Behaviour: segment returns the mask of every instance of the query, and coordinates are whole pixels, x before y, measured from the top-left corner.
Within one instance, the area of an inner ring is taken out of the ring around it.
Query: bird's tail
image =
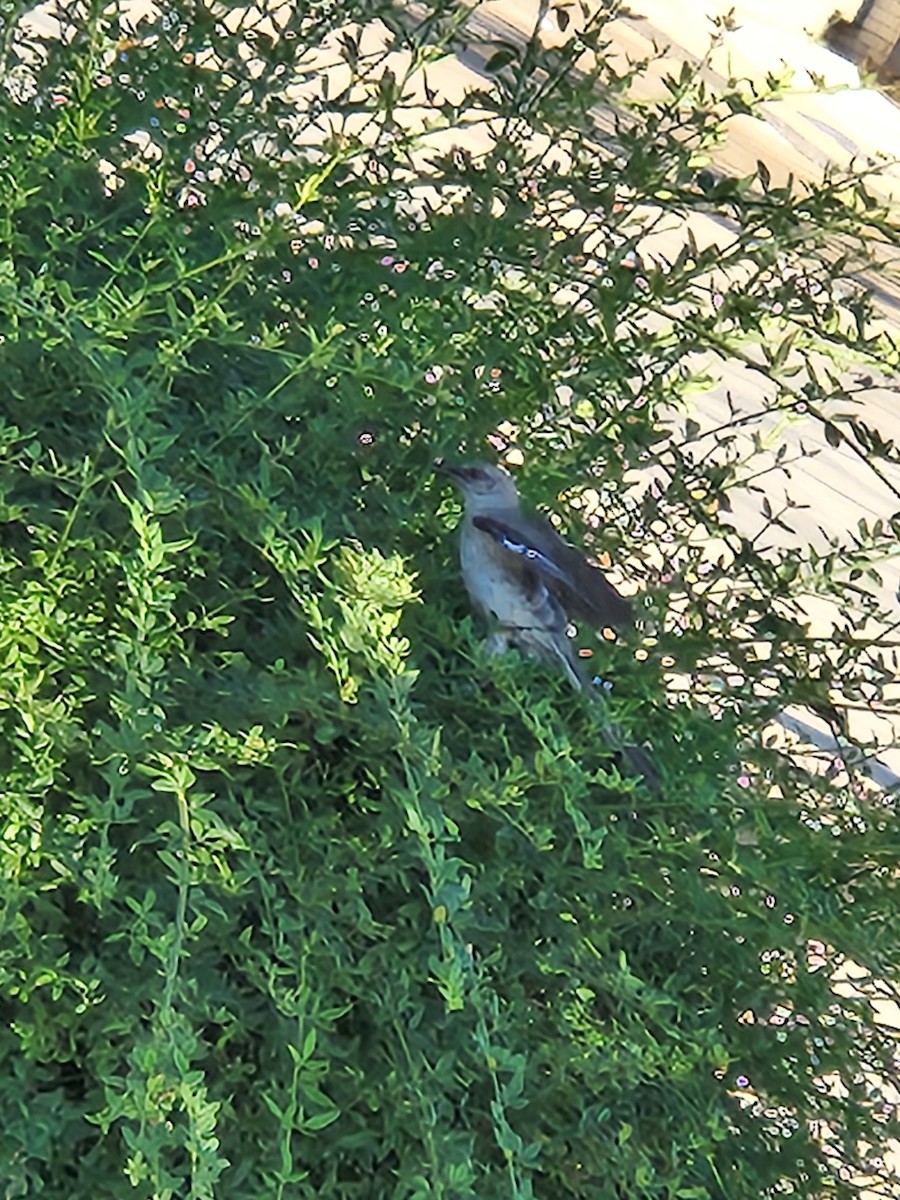
[[[615,726],[604,721],[600,726],[605,740],[610,747],[618,752],[625,766],[636,775],[640,776],[647,787],[655,794],[659,794],[661,787],[661,777],[650,755],[641,747],[625,742],[623,733]]]
[[[571,641],[564,631],[547,630],[539,628],[517,631],[516,640],[521,649],[548,663],[561,667],[569,682],[577,690],[587,690],[589,683],[572,652]]]
[[[519,637],[521,648],[529,651],[545,661],[555,663],[562,668],[570,684],[578,690],[589,692],[599,705],[605,707],[605,690],[600,680],[600,686],[595,686],[595,681],[586,675],[573,652],[571,639],[563,632],[535,629],[527,631],[527,638]],[[606,743],[618,753],[624,766],[641,778],[653,793],[658,794],[661,786],[661,777],[650,755],[642,748],[629,743],[624,733],[603,717],[600,721],[600,729]]]

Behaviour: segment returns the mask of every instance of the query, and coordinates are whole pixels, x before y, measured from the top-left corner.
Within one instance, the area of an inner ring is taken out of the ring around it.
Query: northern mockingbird
[[[440,462],[435,469],[453,481],[463,494],[465,509],[460,538],[460,558],[463,580],[475,610],[494,628],[487,644],[493,654],[512,646],[560,668],[573,687],[586,690],[590,683],[580,668],[567,628],[572,620],[583,619],[600,629],[631,624],[631,607],[597,567],[561,539],[547,519],[523,513],[514,480],[504,468],[493,464],[450,465]],[[607,740],[652,787],[657,787],[658,776],[647,755],[637,747],[624,745],[622,737],[613,726],[602,725]]]

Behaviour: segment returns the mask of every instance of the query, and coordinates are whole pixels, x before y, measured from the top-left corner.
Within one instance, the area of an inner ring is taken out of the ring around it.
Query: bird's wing
[[[488,535],[509,554],[517,557],[536,572],[549,591],[556,595],[570,618],[584,618],[600,628],[628,624],[631,620],[631,607],[599,569],[561,539],[549,522],[517,515],[512,520],[504,516],[483,514],[473,517],[473,526]]]

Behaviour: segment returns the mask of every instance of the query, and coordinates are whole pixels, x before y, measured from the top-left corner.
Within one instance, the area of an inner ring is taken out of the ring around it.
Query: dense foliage
[[[65,5],[60,29],[33,28],[7,5],[2,37],[0,612],[2,815],[0,1170],[7,1197],[335,1197],[749,1198],[854,1194],[861,1174],[879,1175],[897,1041],[872,1004],[898,977],[896,808],[857,771],[840,721],[895,671],[871,570],[900,529],[886,518],[844,544],[775,551],[764,535],[790,525],[791,512],[758,495],[760,454],[773,474],[791,467],[784,430],[794,417],[883,472],[897,451],[840,401],[851,361],[890,371],[897,354],[875,326],[860,263],[895,231],[862,182],[833,176],[804,191],[720,174],[709,161],[730,116],[758,102],[739,81],[712,91],[703,64],[685,70],[656,102],[634,100],[641,63],[617,77],[604,47],[606,17],[541,6],[559,36],[493,44],[482,14],[443,0],[410,7],[301,0],[266,17],[223,5],[186,4],[140,21],[97,3]],[[499,450],[523,462],[521,490],[610,557],[637,600],[641,628],[616,643],[591,642],[615,721],[652,747],[665,779],[658,797],[623,779],[598,731],[596,706],[532,662],[486,659],[457,576],[454,530],[459,504],[430,471],[436,455],[483,457]],[[774,382],[763,412],[726,414],[713,445],[697,405],[715,359],[742,360]],[[827,772],[780,745],[773,719],[790,702],[825,713],[847,754]],[[648,256],[645,238],[668,221],[679,231],[675,254]],[[684,233],[686,215],[714,219],[726,243]],[[804,604],[825,597],[833,631],[811,631]],[[453,94],[452,53],[481,72]],[[754,496],[754,534],[729,514]]]

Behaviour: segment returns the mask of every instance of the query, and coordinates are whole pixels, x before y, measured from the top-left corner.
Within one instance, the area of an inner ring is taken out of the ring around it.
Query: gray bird
[[[564,541],[544,517],[523,514],[514,479],[503,467],[490,464],[452,465],[437,463],[435,469],[452,480],[462,492],[466,507],[460,535],[460,560],[463,580],[474,607],[494,630],[488,640],[489,651],[497,654],[512,646],[560,668],[574,688],[585,689],[589,683],[579,665],[568,630],[571,621],[582,618],[598,628],[619,627],[632,623],[631,607],[597,567]],[[603,732],[615,749],[620,750],[635,770],[654,788],[659,778],[647,755],[637,747],[625,745],[617,729],[603,724]]]

